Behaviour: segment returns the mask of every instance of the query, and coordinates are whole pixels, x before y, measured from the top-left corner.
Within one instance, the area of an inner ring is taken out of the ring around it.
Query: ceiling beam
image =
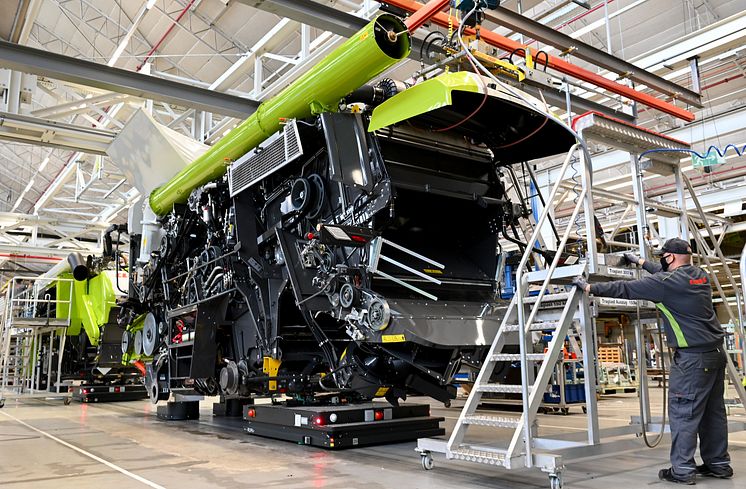
[[[258,102],[223,93],[158,78],[127,70],[106,66],[101,64],[15,44],[0,40],[0,67],[47,77],[77,84],[134,96],[231,116],[243,119],[252,114],[258,106]]]
[[[0,112],[0,140],[8,140],[17,142],[83,152],[93,154],[105,155],[109,145],[114,138],[115,133],[108,130],[80,126],[23,115]]]
[[[308,0],[237,0],[240,3],[309,25],[346,37],[351,37],[366,25],[368,21],[357,16],[344,12],[333,7]]]

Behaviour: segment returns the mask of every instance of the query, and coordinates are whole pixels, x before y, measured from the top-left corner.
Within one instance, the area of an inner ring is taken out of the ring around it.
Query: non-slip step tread
[[[465,416],[463,420],[465,424],[483,426],[507,428],[517,428],[521,423],[521,419],[516,417],[511,417],[491,415],[481,414],[472,414],[474,415]]]

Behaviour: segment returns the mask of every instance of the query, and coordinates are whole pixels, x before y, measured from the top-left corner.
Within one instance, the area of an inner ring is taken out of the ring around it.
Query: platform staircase
[[[554,203],[559,189],[573,192],[575,205],[551,264],[545,264],[544,270],[526,271],[531,258],[536,263],[535,247],[539,241],[541,228],[549,219],[551,203],[528,229],[530,235],[521,263],[517,268],[516,291],[484,363],[448,441],[421,439],[417,444],[425,469],[432,468],[431,452],[445,452],[447,458],[515,469],[526,467],[538,467],[548,473],[552,489],[562,488],[563,456],[582,457],[600,453],[601,438],[596,407],[596,387],[595,330],[589,297],[582,291],[569,285],[575,276],[584,275],[590,281],[638,278],[635,272],[606,265],[596,249],[593,196],[598,195],[607,200],[613,197],[610,192],[592,188],[592,168],[588,155],[575,145],[554,177],[555,181],[546,202]],[[584,140],[592,140],[629,152],[634,196],[622,195],[621,200],[636,208],[639,243],[647,243],[646,231],[651,228],[647,222],[646,211],[649,206],[678,219],[679,235],[686,239],[692,235],[710,272],[718,262],[725,267],[728,282],[738,291],[741,285],[736,283],[709,224],[715,216],[704,212],[690,183],[679,167],[680,153],[659,152],[661,148],[681,148],[684,143],[590,112],[578,118],[575,128]],[[564,340],[567,335],[581,339],[587,409],[587,431],[581,437],[554,439],[540,437],[537,414],[556,366],[561,362]],[[645,198],[642,182],[643,170],[675,175],[679,207],[662,204]],[[520,413],[494,415],[477,410],[486,394],[515,394],[521,397],[522,409]],[[579,264],[559,263],[571,232],[583,228],[584,236],[575,235],[585,243],[585,254]],[[493,373],[497,364],[506,361],[514,362],[521,367],[521,384],[494,383]],[[642,430],[657,429],[649,413],[645,367],[640,369],[641,396],[647,407],[643,417],[626,428],[639,435]],[[529,350],[534,334],[551,331],[553,339],[544,353],[535,353]],[[746,400],[746,392],[740,382],[740,376],[729,357],[728,375],[742,403]],[[651,149],[659,150],[644,169],[637,156]],[[721,297],[726,298],[717,276],[711,273],[711,279]],[[728,313],[744,334],[740,318],[728,306]],[[644,324],[638,324],[638,350],[642,351],[640,338],[646,333]],[[563,182],[569,167],[576,171],[572,183]],[[687,190],[697,210],[687,210],[685,196]],[[474,425],[483,427],[477,441],[469,432]],[[484,427],[490,428],[489,442],[484,444]],[[708,232],[709,244],[700,233],[701,226]],[[646,245],[639,248],[644,258],[648,258]],[[582,209],[584,224],[578,224]],[[609,433],[619,434],[619,429],[609,429]],[[519,353],[513,353],[517,344]]]
[[[448,442],[446,454],[448,458],[503,466],[507,468],[526,465],[526,459],[531,456],[531,446],[524,443],[524,433],[530,432],[555,368],[563,357],[564,339],[578,326],[580,303],[587,300],[582,291],[573,288],[569,291],[528,298],[520,302],[517,295],[511,302],[496,337]],[[523,413],[516,416],[476,413],[484,394],[520,394],[524,400]],[[501,362],[521,362],[525,360],[531,367],[522,369],[525,383],[512,385],[493,383],[491,379],[496,365]],[[467,433],[470,427],[475,425],[488,427],[497,430],[508,430],[509,438],[494,432],[494,439],[504,439],[504,444],[483,445],[467,442]],[[534,333],[550,332],[553,338],[544,353],[527,352],[526,341]],[[523,329],[518,322],[519,308],[523,308],[524,314],[531,319]],[[518,345],[520,353],[504,353],[505,346]]]
[[[2,302],[2,326],[0,330],[0,403],[4,402],[4,394],[23,395],[30,395],[39,390],[42,383],[42,376],[46,370],[46,384],[48,388],[53,385],[52,373],[55,368],[52,364],[53,352],[57,352],[57,370],[56,386],[59,393],[60,375],[62,355],[58,353],[64,350],[67,329],[70,324],[70,310],[71,302],[67,300],[53,299],[48,295],[38,298],[36,285],[40,277],[14,277],[8,284],[6,296]],[[59,308],[67,308],[67,318],[58,318],[51,315]],[[46,357],[46,365],[41,364],[42,357]]]

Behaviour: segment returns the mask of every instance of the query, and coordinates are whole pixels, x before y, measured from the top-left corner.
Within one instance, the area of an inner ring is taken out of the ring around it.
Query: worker
[[[631,254],[625,255],[626,261],[640,265],[653,274],[636,280],[589,284],[583,277],[576,277],[572,284],[588,293],[599,296],[655,302],[662,313],[668,345],[674,350],[669,377],[669,401],[668,408],[672,440],[670,455],[671,467],[659,471],[659,479],[669,482],[694,485],[697,475],[728,479],[733,475],[728,452],[728,435],[724,396],[726,356],[723,341],[725,335],[714,311],[711,286],[706,273],[691,263],[691,248],[685,240],[675,238],[667,240],[660,252],[660,267]],[[700,442],[700,453],[704,463],[698,467],[694,460],[698,435]]]

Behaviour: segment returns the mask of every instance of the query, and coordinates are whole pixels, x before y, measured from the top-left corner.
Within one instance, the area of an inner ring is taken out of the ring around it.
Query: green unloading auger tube
[[[149,200],[151,208],[158,216],[169,212],[175,203],[185,203],[192,190],[223,175],[227,168],[226,161],[239,158],[279,130],[283,119],[305,118],[318,113],[338,110],[339,101],[348,94],[372,79],[407,56],[411,48],[411,42],[407,28],[400,18],[384,13],[371,22],[306,73],[275,96],[261,104],[255,113],[221,139],[211,148],[166,183],[152,192]]]

